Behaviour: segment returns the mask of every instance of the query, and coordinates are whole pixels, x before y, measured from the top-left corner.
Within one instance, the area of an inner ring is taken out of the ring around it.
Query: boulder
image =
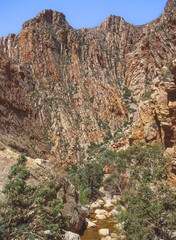
[[[100,229],[99,232],[100,235],[104,236],[108,236],[110,233],[109,229]]]
[[[120,237],[115,233],[111,233],[111,235],[110,235],[112,240],[118,240]]]
[[[80,236],[79,235],[72,232],[66,232],[65,235],[65,240],[81,240]]]
[[[92,223],[87,217],[86,220],[86,224],[87,228],[92,228],[96,227],[96,225],[93,221]]]
[[[116,205],[118,203],[116,202],[121,200],[121,196],[119,195],[114,195],[111,201],[112,204]]]
[[[109,236],[101,238],[101,240],[111,240],[113,239]]]
[[[115,209],[114,209],[109,213],[111,216],[115,216],[120,214],[120,212]]]
[[[90,206],[91,211],[93,209],[100,208],[102,206],[97,202],[93,202]]]
[[[97,200],[97,201],[100,206],[102,207],[104,205],[104,201],[100,199]]]
[[[103,220],[107,218],[107,216],[98,214],[96,214],[95,218],[101,220]]]
[[[104,206],[104,208],[110,208],[114,207],[114,204],[110,203],[112,202],[107,202]]]
[[[51,231],[49,230],[45,230],[44,233],[46,235],[51,235]]]
[[[104,215],[106,215],[107,217],[108,213],[106,210],[100,209],[96,209],[95,212],[95,214]]]
[[[123,227],[124,223],[119,223],[115,225],[118,230],[123,230]]]

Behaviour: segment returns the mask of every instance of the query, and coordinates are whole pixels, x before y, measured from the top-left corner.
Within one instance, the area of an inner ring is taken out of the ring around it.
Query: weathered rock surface
[[[111,240],[113,239],[109,236],[108,236],[104,238],[101,238],[101,240]]]
[[[30,72],[26,72],[20,71],[19,67],[15,66],[10,58],[9,58],[0,50],[0,139],[10,146],[17,149],[21,151],[28,151],[33,156],[37,156],[32,146],[34,145],[37,150],[38,156],[42,156],[42,152],[46,152],[45,146],[40,142],[43,136],[42,135],[39,123],[32,108],[33,101],[28,98],[27,93],[33,89],[34,85],[31,80],[31,76]]]
[[[66,232],[65,236],[65,240],[81,240],[80,236],[79,235],[72,232]]]
[[[63,166],[81,162],[87,157],[87,149],[91,142],[98,144],[111,139],[108,144],[111,149],[118,149],[141,140],[151,143],[155,141],[163,142],[167,148],[175,147],[175,124],[176,120],[175,103],[176,64],[174,60],[176,53],[176,4],[175,0],[168,0],[164,12],[155,20],[142,26],[135,26],[125,22],[123,18],[111,15],[101,24],[94,28],[76,30],[68,24],[63,14],[50,10],[45,10],[37,15],[34,19],[25,22],[21,31],[18,35],[11,34],[6,38],[0,39],[0,138],[7,144],[19,150],[27,151],[30,156],[40,156],[47,155],[49,159],[54,161]]]
[[[108,236],[110,234],[109,229],[100,229],[99,232],[100,235],[104,236]]]
[[[108,212],[106,210],[102,209],[96,209],[95,212],[95,214],[104,215],[108,215]]]
[[[87,228],[92,228],[96,227],[96,225],[93,221],[92,223],[87,217],[86,222],[86,224]]]
[[[65,178],[59,171],[59,169],[48,160],[38,159],[27,158],[27,166],[31,173],[28,182],[31,185],[37,185],[45,182],[50,179],[53,179],[55,182],[55,186],[58,197],[61,198],[64,204],[64,207],[62,211],[64,216],[69,216],[71,217],[69,226],[69,230],[73,231],[77,231],[81,229],[83,223],[88,215],[88,210],[82,207],[79,201],[77,192],[72,184],[68,181]],[[7,148],[3,151],[0,151],[0,173],[1,171],[0,180],[0,201],[1,203],[5,200],[3,195],[1,191],[2,191],[4,187],[8,180],[8,176],[11,166],[15,164],[18,154],[13,152]]]
[[[90,206],[91,211],[93,209],[100,208],[101,206],[99,202],[93,202]]]
[[[95,217],[95,219],[102,220],[106,219],[107,217],[107,215],[100,214],[96,214]]]

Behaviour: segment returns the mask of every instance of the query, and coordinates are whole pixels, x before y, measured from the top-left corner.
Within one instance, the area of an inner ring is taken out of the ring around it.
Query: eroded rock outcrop
[[[35,111],[32,110],[33,101],[28,97],[28,92],[34,89],[34,85],[31,79],[31,74],[25,70],[23,71],[19,66],[15,66],[10,58],[4,54],[1,50],[0,55],[0,130],[0,139],[5,142],[10,146],[19,150],[20,151],[29,151],[30,155],[36,157],[36,152],[34,151],[32,146],[35,145],[37,150],[37,155],[42,156],[46,151],[46,147],[41,143],[42,135],[41,129],[36,115]]]

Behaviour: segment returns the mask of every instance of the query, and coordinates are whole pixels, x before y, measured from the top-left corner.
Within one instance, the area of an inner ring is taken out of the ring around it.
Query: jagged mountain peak
[[[64,14],[60,12],[50,9],[46,9],[38,13],[36,17],[30,20],[26,21],[23,25],[23,29],[30,26],[34,26],[37,24],[51,24],[58,27],[63,28],[72,28],[66,20],[66,18]],[[129,23],[126,23],[123,17],[111,14],[97,27],[105,30],[113,28],[114,25],[115,27],[116,25],[117,29],[121,22],[128,24],[133,25]],[[166,13],[172,10],[176,5],[176,0],[168,0],[165,7],[165,11]]]
[[[60,12],[55,11],[50,9],[46,9],[39,13],[38,13],[36,17],[30,20],[26,21],[23,25],[23,29],[30,26],[34,26],[38,24],[46,25],[47,24],[56,26],[62,28],[71,28],[71,27],[66,20],[66,18],[64,14]]]
[[[171,10],[176,7],[176,0],[168,0],[165,7],[165,12],[167,12]]]
[[[119,32],[119,30],[122,26],[123,25],[131,25],[127,23],[126,23],[124,19],[122,18],[124,17],[116,16],[111,14],[111,15],[108,16],[97,28],[102,30],[102,31],[106,33],[110,31],[113,32]]]
[[[105,20],[104,22],[110,22],[114,23],[118,20],[122,20],[123,18],[119,16],[113,15],[115,14],[110,14]]]

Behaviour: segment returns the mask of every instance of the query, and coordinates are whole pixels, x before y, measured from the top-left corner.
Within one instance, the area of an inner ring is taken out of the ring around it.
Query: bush
[[[129,89],[126,87],[125,86],[123,90],[124,94],[123,92],[123,98],[126,99],[130,98],[131,97],[131,93]]]
[[[156,185],[152,187],[145,183],[141,183],[139,187],[136,191],[130,191],[125,194],[123,198],[123,203],[126,207],[126,211],[122,212],[119,218],[121,222],[124,222],[124,228],[126,235],[127,240],[134,240],[138,239],[143,240],[151,240],[155,239],[155,236],[167,240],[172,239],[171,234],[176,226],[176,216],[175,212],[176,206],[174,193],[168,188],[170,187],[165,186],[161,183]]]
[[[94,101],[94,97],[91,97],[90,100],[91,103],[95,102]]]
[[[147,91],[149,92],[145,92],[145,94],[142,99],[143,100],[149,100],[151,97],[151,91]]]
[[[30,175],[30,173],[26,166],[26,158],[24,154],[20,154],[17,160],[17,164],[13,165],[11,169],[9,176],[8,175],[9,181],[5,186],[4,193],[7,198],[6,202],[1,206],[0,212],[2,217],[0,221],[0,239],[8,240],[9,239],[62,239],[62,228],[66,226],[66,220],[62,215],[61,210],[63,207],[62,201],[56,196],[55,188],[55,184],[53,180],[48,180],[45,184],[41,184],[37,186],[33,187],[27,184],[26,180],[27,181]],[[48,235],[45,234],[45,230],[50,230]]]
[[[167,166],[169,163],[169,159],[164,158],[162,154],[163,151],[161,147],[156,145],[143,147],[139,145],[135,145],[134,147],[129,149],[126,153],[118,153],[122,154],[124,162],[131,164],[129,168],[130,186],[122,195],[122,201],[119,203],[125,206],[126,210],[119,215],[117,220],[124,223],[123,226],[127,240],[134,240],[141,239],[139,240],[155,239],[156,236],[165,240],[173,239],[171,236],[176,226],[176,196],[174,190],[171,190],[171,187],[166,185],[165,181],[167,180],[169,172]]]
[[[92,200],[96,199],[97,195],[98,197],[98,192],[100,185],[102,181],[103,175],[103,168],[101,164],[97,162],[90,162],[92,163],[87,163],[84,165],[79,167],[74,165],[71,167],[67,169],[68,174],[67,177],[76,188],[77,189],[79,194],[79,198],[82,204],[87,204]]]

